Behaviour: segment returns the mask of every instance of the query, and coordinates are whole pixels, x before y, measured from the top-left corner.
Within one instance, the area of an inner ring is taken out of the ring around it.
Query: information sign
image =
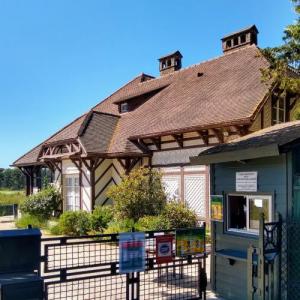
[[[176,230],[176,256],[180,256],[181,257],[183,256],[199,254],[204,253],[205,249],[205,229],[204,227],[202,228],[188,229],[184,229]]]
[[[145,234],[140,232],[133,232],[131,233],[121,233],[119,241],[119,271],[121,274],[128,273],[139,272],[144,271],[145,267]]]
[[[157,236],[156,239],[156,260],[157,264],[168,263],[173,261],[173,236],[171,235],[165,235],[163,236]]]
[[[217,221],[222,222],[223,220],[223,196],[221,195],[212,195],[211,198],[211,220],[213,221]]]

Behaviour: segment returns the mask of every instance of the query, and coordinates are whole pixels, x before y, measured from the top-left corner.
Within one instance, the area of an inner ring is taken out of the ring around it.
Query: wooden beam
[[[217,138],[219,142],[220,143],[224,143],[224,136],[222,131],[218,129],[211,129],[211,130]]]
[[[175,140],[180,148],[183,148],[183,134],[173,134],[172,136]]]
[[[132,143],[143,152],[148,153],[152,152],[151,151],[148,147],[144,142],[142,139],[139,139],[135,140],[131,140]]]
[[[197,131],[198,134],[201,139],[202,137],[202,139],[204,143],[204,144],[208,146],[209,142],[209,140],[208,131],[206,130],[202,130],[204,131]]]
[[[157,150],[161,150],[161,138],[159,137],[157,138],[151,138],[152,143],[155,145]]]

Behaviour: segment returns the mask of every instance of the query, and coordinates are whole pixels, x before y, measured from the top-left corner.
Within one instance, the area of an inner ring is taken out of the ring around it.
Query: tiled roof
[[[263,129],[242,137],[233,140],[227,143],[218,145],[210,148],[202,152],[198,156],[206,156],[220,153],[231,152],[241,150],[257,148],[270,145],[274,145],[283,146],[296,140],[300,138],[300,121],[295,121],[291,122],[288,122],[276,125]]]
[[[178,131],[187,131],[197,128],[217,127],[226,124],[233,124],[250,123],[254,115],[269,89],[267,85],[261,82],[261,73],[260,69],[268,66],[267,60],[261,55],[257,47],[253,45],[248,46],[211,60],[155,78],[144,74],[138,76],[94,107],[92,111],[115,115],[106,124],[105,117],[93,115],[93,121],[89,123],[86,137],[81,137],[92,151],[105,151],[110,154],[131,153],[142,153],[130,142],[129,138],[160,135]],[[76,137],[87,116],[83,115],[72,123],[46,141],[47,143]],[[149,93],[157,90],[150,99],[131,112],[120,115],[116,102],[123,101]],[[17,164],[35,162],[37,156],[29,153],[14,163]],[[103,137],[104,145],[100,144]],[[107,141],[111,137],[110,143]]]

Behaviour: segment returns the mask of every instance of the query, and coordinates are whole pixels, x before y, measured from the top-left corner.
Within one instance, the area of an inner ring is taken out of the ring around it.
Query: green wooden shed
[[[300,299],[300,130],[300,121],[296,121],[277,125],[264,129],[222,145],[211,148],[190,159],[193,164],[209,164],[211,168],[211,196],[222,200],[222,219],[217,221],[212,220],[211,228],[212,232],[212,246],[211,269],[212,287],[216,293],[226,299]]]

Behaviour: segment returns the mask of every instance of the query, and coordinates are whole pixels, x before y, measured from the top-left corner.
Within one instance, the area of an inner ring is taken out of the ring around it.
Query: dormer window
[[[120,104],[120,113],[124,113],[129,111],[129,107],[128,102],[124,102]]]

